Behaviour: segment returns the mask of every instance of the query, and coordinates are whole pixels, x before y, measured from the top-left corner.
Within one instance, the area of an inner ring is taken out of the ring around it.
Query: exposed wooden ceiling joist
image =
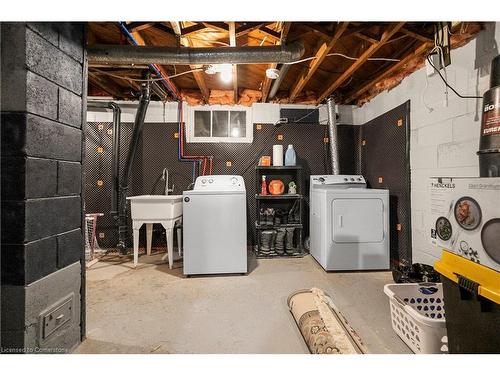
[[[265,26],[269,23],[265,22],[249,22],[237,28],[236,33],[236,37],[238,38],[251,32]]]
[[[99,88],[108,94],[116,98],[123,99],[124,95],[114,86],[109,85],[108,83],[99,77],[96,73],[88,71],[88,76],[91,83]]]
[[[258,30],[260,31],[268,36],[272,38],[276,41],[279,41],[281,37],[281,35],[280,33],[273,30],[266,26],[262,27]]]
[[[332,32],[323,26],[319,24],[313,23],[309,23],[305,24],[306,27],[319,34],[324,38],[326,39],[330,39],[332,34]]]
[[[315,57],[317,58],[310,60],[306,70],[297,80],[293,86],[290,91],[290,102],[293,102],[295,99],[302,91],[306,85],[312,77],[318,68],[327,56],[327,55],[333,48],[337,43],[347,28],[349,22],[342,22],[338,24],[338,25],[333,35],[328,43],[326,42],[323,43],[316,52]]]
[[[383,34],[380,40],[376,43],[371,45],[354,63],[350,65],[348,69],[337,78],[335,79],[333,83],[329,85],[327,89],[323,91],[323,92],[318,99],[317,103],[319,104],[324,100],[341,85],[371,57],[375,53],[396,33],[401,29],[406,22],[399,22],[390,25]]]
[[[401,28],[401,32],[405,34],[423,42],[434,42],[434,37],[430,34],[425,33],[421,31],[418,31],[413,28],[409,26],[408,26]]]
[[[277,43],[278,45],[283,43],[286,39],[292,24],[291,22],[282,22],[281,32],[280,34],[280,38]],[[262,85],[262,102],[266,103],[269,92],[271,86],[272,80],[265,76],[264,81]],[[276,69],[277,65],[276,63],[271,63],[273,64],[270,64],[269,68],[274,69]]]
[[[317,59],[289,66],[288,74],[281,74],[279,93],[276,97],[276,101],[298,103],[313,102],[327,91],[329,95],[334,94],[339,102],[360,104],[384,90],[398,84],[403,77],[421,67],[426,52],[420,53],[433,47],[433,22],[408,22],[382,44],[381,48],[380,37],[394,22],[350,22],[337,43],[329,52],[320,49],[331,42],[339,22],[302,22],[286,23],[275,21],[235,22],[236,45],[256,45],[285,43],[280,38],[286,35],[286,42],[301,40],[308,54],[303,57],[327,55],[333,51],[361,57],[365,61],[375,56],[403,60],[399,62],[375,63],[334,59],[322,62]],[[146,41],[148,45],[175,47],[229,46],[229,23],[200,21],[180,22],[177,34],[168,21],[146,22],[128,22],[126,26],[138,40]],[[90,63],[92,75],[88,80],[95,95],[113,95],[120,98],[137,99],[138,83],[128,77],[140,78],[139,69],[148,70],[148,65]],[[184,90],[183,97],[192,94],[198,104],[208,97],[210,103],[210,89],[223,90],[228,101],[233,102],[234,86],[223,83],[201,71],[173,79],[177,87]],[[244,89],[261,91],[256,100],[267,101],[274,82],[263,75],[265,67],[277,68],[280,64],[246,64],[237,66],[236,79],[238,94],[243,94]],[[124,38],[114,22],[90,22],[88,26],[87,45],[103,44],[114,45],[123,44]],[[484,23],[473,22],[469,23],[452,23],[452,48],[464,45],[480,31]],[[166,82],[158,81],[152,84],[153,95],[170,100],[170,90]],[[172,73],[166,64],[161,70],[165,76]],[[114,73],[117,77],[106,75],[98,70]],[[238,102],[249,104],[240,96]],[[421,47],[425,43],[429,43],[429,47]]]
[[[154,28],[164,32],[171,35],[176,35],[172,29],[162,23],[155,23]]]
[[[126,25],[130,32],[139,32],[150,28],[154,26],[155,24],[155,22],[132,22]]]
[[[378,40],[377,38],[373,36],[367,35],[367,33],[360,32],[357,32],[353,33],[353,35],[360,39],[364,40],[370,43],[374,44],[378,42]]]
[[[233,87],[234,103],[237,104],[238,102],[238,83],[237,64],[233,64],[232,67],[232,77]],[[230,46],[232,47],[236,47],[236,29],[235,22],[230,22],[228,23],[229,29],[229,34]]]
[[[227,24],[223,22],[203,22],[203,25],[205,25],[205,27],[214,29],[221,32],[229,32],[229,29],[228,24]]]
[[[200,71],[192,71],[193,75],[202,95],[205,102],[209,102],[208,101],[210,95],[210,92],[205,81],[204,72]],[[193,47],[193,42],[187,37],[181,37],[181,27],[179,22],[173,21],[171,25],[174,32],[180,39],[180,43],[187,47]],[[197,65],[190,65],[190,69],[195,70],[201,67]]]
[[[182,36],[186,36],[186,37],[192,34],[195,34],[207,28],[203,23],[199,23],[201,24],[196,24],[192,26],[187,27],[182,29],[181,32]]]
[[[356,33],[364,32],[371,28],[371,25],[366,25],[366,23],[362,23],[362,24],[357,26],[353,26],[349,28],[344,33],[343,37],[345,38],[352,35]]]
[[[361,87],[357,89],[353,92],[347,95],[347,99],[343,102],[350,103],[359,97],[367,91],[374,85],[384,79],[390,76],[397,71],[402,68],[412,60],[417,57],[424,53],[429,49],[432,44],[427,42],[423,42],[417,49],[413,50],[402,59],[398,62],[391,66],[380,74],[375,77]]]
[[[160,65],[156,65],[157,69],[159,70],[162,75],[164,80],[165,80],[176,93],[180,92],[176,86],[168,77],[168,72]],[[131,33],[139,45],[146,45],[144,38],[142,37],[140,33],[136,31]]]

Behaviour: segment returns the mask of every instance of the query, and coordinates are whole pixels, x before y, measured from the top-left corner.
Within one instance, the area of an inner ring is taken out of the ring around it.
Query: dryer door
[[[342,198],[332,200],[332,240],[337,243],[375,243],[382,242],[384,238],[384,224],[383,201],[377,198],[364,198],[358,199]]]

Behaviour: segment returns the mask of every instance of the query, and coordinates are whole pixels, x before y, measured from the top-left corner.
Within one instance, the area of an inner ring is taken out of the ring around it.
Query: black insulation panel
[[[361,173],[367,181],[369,187],[389,189],[390,193],[390,230],[391,258],[393,265],[402,261],[411,262],[412,251],[411,232],[410,169],[409,149],[410,141],[410,100],[403,104],[372,120],[361,126]]]
[[[319,123],[319,111],[317,110],[312,111],[306,108],[301,109],[293,108],[281,108],[280,111],[280,118],[287,118],[290,123],[306,123],[304,124]]]

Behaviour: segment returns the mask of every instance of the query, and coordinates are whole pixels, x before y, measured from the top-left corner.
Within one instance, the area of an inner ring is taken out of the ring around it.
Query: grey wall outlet
[[[59,330],[68,325],[68,322],[72,321],[74,316],[74,304],[75,294],[71,293],[54,304],[42,312],[39,316],[39,337],[40,343],[42,343]]]

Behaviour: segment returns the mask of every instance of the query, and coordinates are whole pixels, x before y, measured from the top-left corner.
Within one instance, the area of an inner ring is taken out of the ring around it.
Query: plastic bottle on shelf
[[[266,195],[268,194],[267,191],[266,176],[264,175],[262,176],[261,189],[261,195]]]
[[[289,144],[287,150],[285,154],[285,166],[295,166],[296,164],[296,154],[292,144]]]

